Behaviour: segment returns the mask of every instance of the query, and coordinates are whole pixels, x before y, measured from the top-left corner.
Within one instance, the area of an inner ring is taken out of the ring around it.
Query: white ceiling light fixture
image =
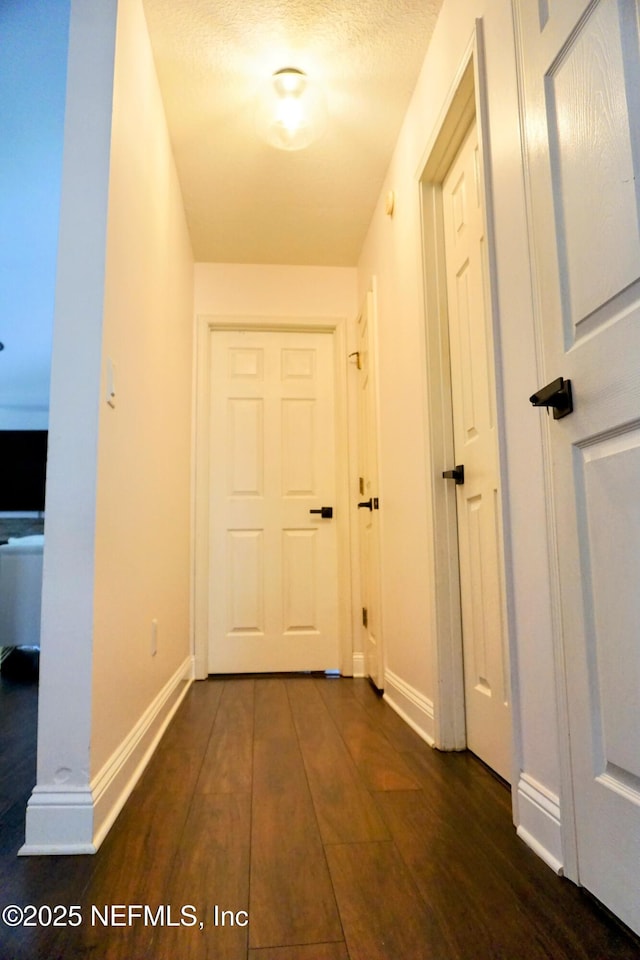
[[[324,97],[317,84],[312,83],[304,72],[295,68],[289,67],[276,71],[258,95],[255,112],[255,122],[257,131],[260,137],[272,146],[283,150],[294,151],[303,149],[321,137],[326,126],[326,106]]]

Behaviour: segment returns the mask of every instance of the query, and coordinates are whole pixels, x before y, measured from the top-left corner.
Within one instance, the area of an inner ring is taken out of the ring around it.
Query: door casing
[[[378,370],[377,278],[373,276],[357,318],[358,336],[357,366],[359,379],[361,362],[359,352],[362,347],[359,328],[363,314],[367,316],[367,338],[369,385],[368,407],[371,420],[369,437],[362,437],[361,383],[357,384],[356,393],[358,448],[358,461],[354,466],[354,485],[358,484],[358,501],[367,499],[373,495],[383,504],[379,463],[380,437],[379,433],[380,417],[379,377]],[[382,597],[383,573],[381,543],[382,537],[383,515],[377,508],[373,518],[378,530],[370,543],[370,555],[367,560],[372,566],[369,587],[374,583],[373,593],[376,599],[375,621],[377,625],[377,640],[375,678],[371,675],[369,660],[370,650],[364,637],[363,623],[364,609],[363,603],[359,603],[355,612],[359,631],[354,635],[363,637],[362,644],[364,648],[362,674],[369,677],[379,691],[384,691],[386,666],[384,640],[384,622]],[[360,446],[362,442],[375,449],[367,449],[369,463],[373,465],[373,471],[367,479],[371,482],[371,489],[363,491],[359,489],[360,473]],[[359,582],[362,586],[365,575],[363,560],[364,544],[360,543],[353,562],[358,566]],[[357,508],[354,517],[354,529],[358,529],[358,540],[362,535],[360,512]]]
[[[350,521],[348,464],[346,354],[346,319],[340,318],[236,317],[204,315],[198,316],[194,349],[194,422],[192,442],[194,470],[192,484],[192,643],[195,679],[205,679],[208,675],[209,601],[209,477],[210,357],[212,332],[216,330],[279,332],[331,332],[334,346],[336,422],[336,503],[335,518],[338,542],[338,618],[340,634],[340,668],[343,675],[350,676],[353,672],[352,598],[350,556]]]

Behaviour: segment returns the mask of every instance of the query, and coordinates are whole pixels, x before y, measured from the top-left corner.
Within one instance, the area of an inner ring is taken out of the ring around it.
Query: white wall
[[[503,463],[508,479],[504,491],[515,736],[513,779],[517,817],[521,832],[556,868],[563,859],[558,798],[560,788],[557,720],[540,426],[527,401],[537,382],[518,119],[517,87],[510,0],[445,0],[441,14],[386,178],[361,257],[359,269],[361,295],[373,274],[378,277],[380,346],[381,434],[381,470],[384,489],[384,539],[383,543],[385,636],[387,667],[439,709],[435,664],[431,484],[440,478],[430,469],[429,414],[425,404],[426,378],[419,180],[475,28],[475,18],[481,18],[486,45],[489,134],[487,157],[494,194],[498,310],[496,336]],[[386,216],[383,202],[389,189],[397,193],[393,220]]]
[[[61,176],[69,5],[69,0],[32,0],[28,3],[4,3],[0,5],[0,34],[2,49],[0,63],[0,184],[0,340],[6,347],[0,354],[0,429],[41,429],[47,427],[58,223]]]
[[[94,690],[91,772],[95,775],[189,654],[191,414],[193,263],[190,242],[141,0],[119,0],[113,108],[99,433],[96,542],[96,581],[94,633]],[[106,365],[109,358],[115,369],[115,407],[106,402]],[[152,620],[157,620],[158,652],[153,658],[150,653]]]
[[[93,808],[89,780],[91,732],[93,625],[98,417],[111,122],[116,0],[72,0],[67,76],[68,80],[56,292],[55,336],[53,344],[47,482],[47,527],[43,575],[37,781],[27,811],[25,852],[52,851],[69,847],[78,851],[91,850],[93,838]]]
[[[182,204],[140,0],[73,0],[50,432],[50,458],[43,600],[42,647],[37,785],[28,808],[25,852],[89,852],[99,843],[136,778],[140,766],[185,689],[191,666],[189,627],[191,385],[193,264]],[[105,359],[115,363],[116,407],[106,405]],[[158,655],[151,656],[151,621],[158,621]]]
[[[230,315],[252,317],[355,317],[357,309],[357,277],[355,268],[198,263],[195,267],[195,313],[199,315],[208,314],[225,316]]]

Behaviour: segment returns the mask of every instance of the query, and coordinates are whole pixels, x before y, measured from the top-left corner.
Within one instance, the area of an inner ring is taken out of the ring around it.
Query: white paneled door
[[[453,413],[455,467],[464,469],[462,474],[445,482],[456,482],[465,693],[466,739],[469,748],[509,782],[511,778],[511,725],[508,659],[503,613],[503,606],[498,454],[496,430],[491,321],[485,263],[486,253],[480,159],[475,122],[471,127],[442,185],[445,241]]]
[[[640,168],[640,69],[638,4],[630,0],[515,0],[527,141],[532,237],[535,258],[539,329],[543,345],[544,375],[540,388],[560,377],[571,381],[575,410],[565,418],[548,420],[552,479],[551,512],[556,528],[561,622],[564,640],[579,881],[629,925],[640,933]]]
[[[339,668],[337,548],[335,504],[336,484],[336,443],[333,335],[321,332],[212,331],[210,394],[210,612],[209,673],[326,670]]]

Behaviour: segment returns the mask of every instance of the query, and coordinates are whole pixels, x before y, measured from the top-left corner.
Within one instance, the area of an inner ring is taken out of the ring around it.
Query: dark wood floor
[[[570,882],[558,878],[516,838],[511,822],[509,792],[468,754],[440,754],[427,747],[363,681],[295,677],[215,680],[195,683],[131,798],[96,857],[15,858],[23,837],[24,808],[34,777],[34,688],[31,684],[3,678],[0,691],[0,874],[1,908],[9,904],[81,905],[84,922],[77,928],[11,930],[0,922],[0,960],[99,958],[103,960],[483,960],[612,960],[640,957],[640,947]],[[130,926],[120,905],[148,905],[156,916],[163,906],[165,926],[134,918]],[[125,924],[105,928],[90,910],[116,907],[111,919]],[[172,926],[190,904],[182,918],[196,926]]]

